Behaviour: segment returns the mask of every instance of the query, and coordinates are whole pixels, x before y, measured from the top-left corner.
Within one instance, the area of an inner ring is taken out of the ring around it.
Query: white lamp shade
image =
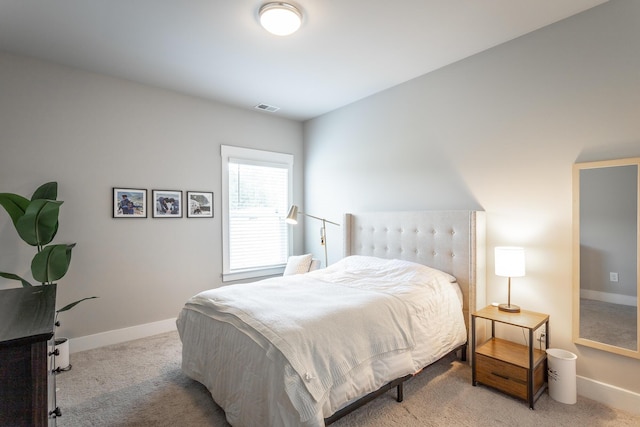
[[[524,248],[520,247],[495,247],[495,273],[497,276],[508,277],[520,277],[525,276],[525,257]]]
[[[285,220],[286,223],[291,224],[297,224],[297,220],[298,208],[296,205],[292,205],[289,211]]]
[[[297,8],[290,4],[281,2],[274,2],[265,4],[261,7],[259,12],[261,25],[268,31],[274,35],[283,36],[290,35],[300,28],[302,20],[302,14]]]

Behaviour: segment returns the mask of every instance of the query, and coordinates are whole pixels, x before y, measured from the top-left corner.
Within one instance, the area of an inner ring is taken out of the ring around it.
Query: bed
[[[206,386],[216,403],[224,409],[228,421],[235,426],[321,426],[332,422],[360,404],[392,387],[398,387],[400,401],[403,382],[443,356],[457,350],[465,355],[470,313],[484,304],[484,214],[476,211],[425,211],[351,214],[344,215],[344,259],[322,270],[247,284],[226,286],[201,293],[188,300],[176,321],[183,345],[182,369],[185,374]],[[426,292],[437,292],[437,303],[418,303]],[[446,320],[436,321],[433,312],[446,312]]]

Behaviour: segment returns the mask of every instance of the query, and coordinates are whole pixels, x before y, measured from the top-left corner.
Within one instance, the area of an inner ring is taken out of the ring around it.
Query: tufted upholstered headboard
[[[468,331],[470,322],[470,314],[484,306],[486,298],[485,273],[485,213],[480,211],[408,211],[404,212],[379,212],[354,214],[348,213],[344,215],[344,255],[366,255],[389,259],[401,259],[419,263],[444,271],[456,277],[463,294],[463,309]]]

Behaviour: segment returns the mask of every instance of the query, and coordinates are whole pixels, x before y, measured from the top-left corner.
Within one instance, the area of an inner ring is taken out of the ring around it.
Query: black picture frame
[[[186,201],[188,205],[187,212],[187,218],[214,218],[214,192],[194,191],[187,191],[187,199]]]
[[[122,187],[113,187],[112,199],[113,207],[113,218],[133,218],[137,219],[142,218],[147,218],[147,190],[143,189]]]
[[[153,203],[152,218],[183,218],[183,205],[182,196],[183,192],[180,190],[152,190],[152,201]]]

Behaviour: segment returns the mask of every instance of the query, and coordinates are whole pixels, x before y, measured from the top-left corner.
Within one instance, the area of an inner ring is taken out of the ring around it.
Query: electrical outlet
[[[618,273],[616,272],[610,272],[610,282],[618,282]]]
[[[546,337],[546,328],[543,326],[538,329],[534,333],[536,341],[542,342],[545,341]]]

